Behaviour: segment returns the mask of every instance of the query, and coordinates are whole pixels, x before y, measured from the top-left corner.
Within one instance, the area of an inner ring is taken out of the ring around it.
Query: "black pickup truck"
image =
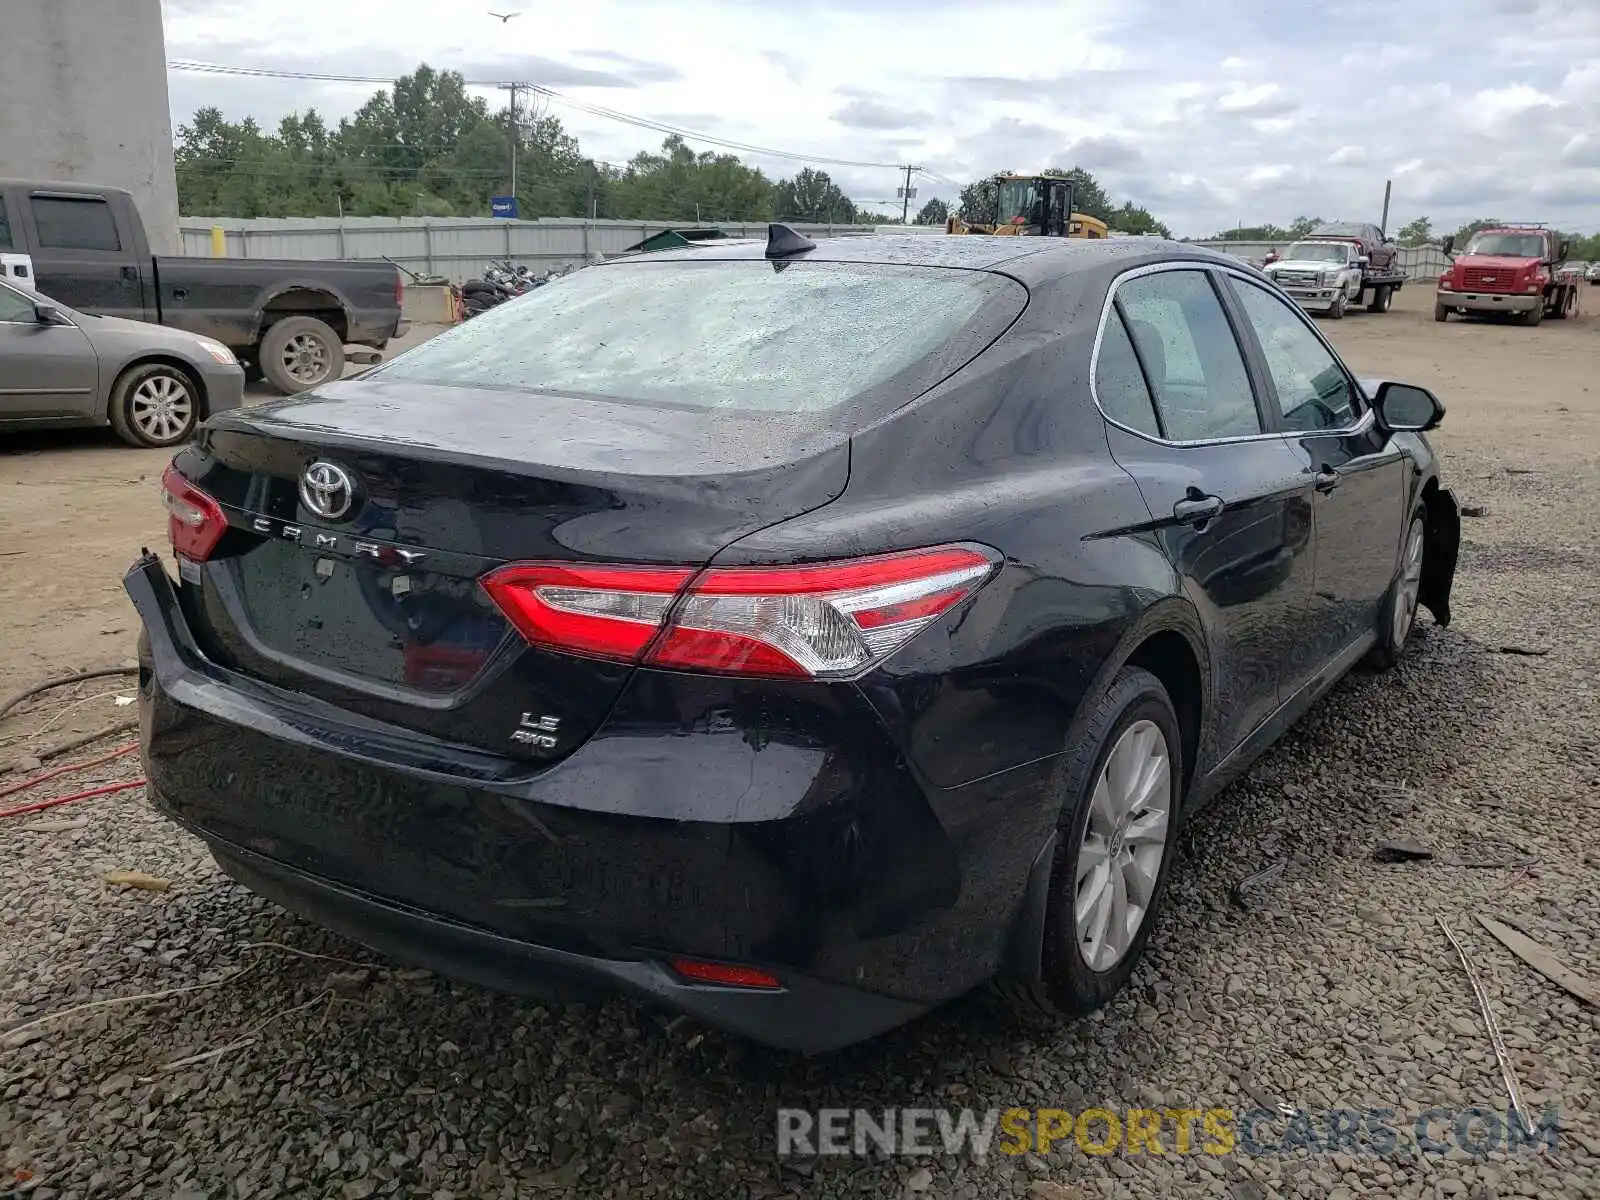
[[[298,392],[341,376],[345,365],[345,344],[381,349],[400,331],[402,283],[398,269],[387,262],[234,259],[152,256],[140,216],[128,191],[111,187],[0,179],[0,248],[31,256],[36,290],[79,311],[168,325],[211,337],[234,349],[250,378],[264,377],[284,393]]]

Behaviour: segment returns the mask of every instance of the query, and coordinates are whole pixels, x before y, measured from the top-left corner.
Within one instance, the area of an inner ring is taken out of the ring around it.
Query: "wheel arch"
[[[281,285],[262,298],[258,308],[256,343],[258,347],[267,330],[278,321],[290,316],[310,316],[327,323],[343,341],[348,339],[353,323],[353,312],[348,300],[336,289],[324,284],[296,281]]]
[[[1199,615],[1188,601],[1172,595],[1151,605],[1131,624],[1094,676],[1068,732],[1068,745],[1080,737],[1090,699],[1103,693],[1124,667],[1135,666],[1152,673],[1167,691],[1179,720],[1183,773],[1182,795],[1185,808],[1195,781],[1211,715],[1212,676],[1208,644]],[[1032,862],[1002,965],[1003,976],[1036,987],[1043,976],[1043,943],[1050,882],[1059,834],[1053,829]]]
[[[109,423],[112,406],[116,403],[118,385],[129,372],[145,366],[159,365],[171,367],[183,373],[194,390],[198,405],[197,420],[203,420],[210,415],[210,398],[201,373],[194,365],[179,355],[157,351],[137,354],[120,363],[115,369],[106,390],[106,397],[101,416]]]

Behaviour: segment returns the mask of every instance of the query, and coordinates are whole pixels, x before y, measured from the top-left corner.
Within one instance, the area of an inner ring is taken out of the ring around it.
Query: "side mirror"
[[[1564,241],[1560,243],[1558,250],[1558,259],[1565,260],[1568,256],[1570,248],[1570,242]]]
[[[34,303],[34,313],[36,322],[42,325],[60,325],[68,323],[58,308],[48,303]]]
[[[1448,235],[1441,239],[1440,248],[1447,257],[1453,253],[1454,239],[1453,235]]]
[[[1433,429],[1441,423],[1446,411],[1442,403],[1427,389],[1413,385],[1395,382],[1385,382],[1378,388],[1375,399],[1375,407],[1384,426],[1392,432],[1423,432]]]
[[[1357,264],[1363,266],[1369,265],[1370,260],[1368,255],[1359,255],[1356,259]]]

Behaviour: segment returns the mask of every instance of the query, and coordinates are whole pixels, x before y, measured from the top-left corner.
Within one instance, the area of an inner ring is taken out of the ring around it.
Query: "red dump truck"
[[[1445,238],[1441,247],[1452,262],[1439,276],[1434,315],[1436,321],[1445,322],[1451,314],[1511,313],[1523,324],[1538,325],[1544,318],[1563,319],[1576,308],[1578,287],[1575,275],[1561,271],[1568,252],[1568,243],[1559,240],[1556,232],[1541,224],[1530,223],[1482,229],[1473,235],[1462,253],[1453,254],[1453,238]]]

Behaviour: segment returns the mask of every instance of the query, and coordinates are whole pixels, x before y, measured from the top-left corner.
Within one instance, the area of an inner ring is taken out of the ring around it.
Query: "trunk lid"
[[[476,581],[503,562],[528,560],[698,566],[741,536],[828,503],[843,490],[848,474],[848,436],[811,414],[764,413],[758,417],[535,393],[353,379],[265,407],[218,416],[178,461],[179,470],[222,505],[230,531],[207,564],[185,566],[185,608],[202,646],[229,668],[369,717],[444,739],[535,760],[557,759],[583,743],[608,712],[633,668],[528,647]],[[327,491],[302,486],[317,463]]]

